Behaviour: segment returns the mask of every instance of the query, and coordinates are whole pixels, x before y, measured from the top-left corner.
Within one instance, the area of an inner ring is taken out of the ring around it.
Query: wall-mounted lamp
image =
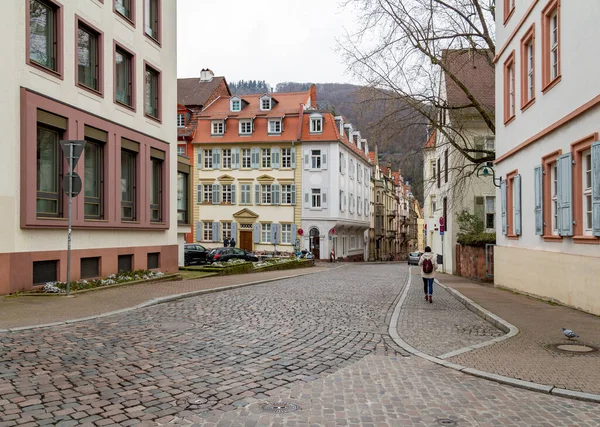
[[[478,177],[480,176],[487,177],[491,176],[493,180],[493,184],[500,189],[502,181],[502,177],[495,178],[495,172],[493,168],[490,164],[490,162],[487,163],[481,165],[477,168],[476,172],[476,176]]]

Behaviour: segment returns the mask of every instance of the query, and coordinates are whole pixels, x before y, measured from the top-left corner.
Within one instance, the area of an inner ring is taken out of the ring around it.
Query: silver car
[[[419,260],[423,252],[410,252],[408,258],[408,265],[418,265]]]

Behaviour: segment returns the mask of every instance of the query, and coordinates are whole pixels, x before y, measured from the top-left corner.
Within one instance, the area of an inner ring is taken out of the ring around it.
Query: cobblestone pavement
[[[412,282],[401,310],[398,322],[398,334],[411,346],[429,355],[438,356],[472,345],[487,341],[505,334],[502,331],[469,310],[445,289],[434,283],[433,298],[432,304],[424,300],[423,283],[416,267],[412,275]]]
[[[480,285],[450,275],[440,275],[439,280],[443,283],[452,287],[488,310],[513,324],[520,330],[518,335],[508,340],[486,347],[481,348],[447,359],[447,361],[489,372],[514,378],[562,388],[600,394],[600,351],[589,353],[568,353],[557,350],[555,345],[574,344],[585,344],[600,348],[600,317],[565,307],[546,303],[536,299],[502,290]],[[573,329],[582,337],[577,341],[571,343],[562,334],[562,327]]]
[[[186,417],[204,409],[228,411],[245,404],[246,399],[266,399],[270,390],[304,381],[313,381],[354,363],[371,354],[398,357],[401,353],[388,338],[387,327],[395,301],[406,279],[407,268],[399,265],[349,265],[315,274],[181,300],[99,319],[51,328],[0,334],[0,426],[21,425],[127,425],[170,421],[173,415]],[[191,409],[189,400],[197,397]]]
[[[167,425],[186,425],[218,427],[265,426],[313,427],[320,426],[364,426],[374,427],[421,426],[428,427],[448,425],[448,421],[454,421],[458,427],[585,427],[600,426],[600,405],[582,402],[505,386],[447,369],[416,357],[405,358],[370,355],[360,361],[329,376],[309,383],[302,383],[291,388],[273,390],[271,400],[297,404],[302,408],[298,411],[286,414],[270,414],[261,411],[262,402],[251,401],[244,407],[233,411],[205,413],[197,412],[186,417],[174,417]]]

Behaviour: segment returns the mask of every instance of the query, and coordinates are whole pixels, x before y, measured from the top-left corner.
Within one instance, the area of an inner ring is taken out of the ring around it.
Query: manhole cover
[[[591,347],[586,346],[584,345],[566,344],[564,345],[559,345],[558,344],[557,349],[564,351],[580,353],[585,352],[591,352],[595,350]]]
[[[288,413],[296,411],[302,408],[298,405],[293,403],[278,401],[280,402],[268,403],[264,404],[260,407],[263,412],[274,413],[279,414],[284,413]]]
[[[456,426],[457,424],[457,422],[451,419],[438,419],[437,421],[438,425],[445,426]]]

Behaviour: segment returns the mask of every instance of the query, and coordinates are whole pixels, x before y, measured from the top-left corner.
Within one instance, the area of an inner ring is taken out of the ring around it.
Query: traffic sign
[[[69,195],[69,180],[72,175],[72,190],[71,194],[73,198],[81,192],[82,188],[82,181],[80,177],[77,173],[73,172],[72,173],[68,173],[64,176],[62,184],[63,186],[63,192],[67,195]]]
[[[66,158],[69,165],[74,169],[86,145],[86,140],[60,140],[59,143],[64,153]],[[71,154],[73,160],[69,161]]]
[[[442,235],[445,231],[445,227],[444,225],[440,225],[440,232]]]
[[[444,217],[440,217],[439,220],[439,222],[440,226],[444,226],[445,224],[445,222]]]
[[[444,235],[444,231],[440,231],[440,236],[443,236]]]

